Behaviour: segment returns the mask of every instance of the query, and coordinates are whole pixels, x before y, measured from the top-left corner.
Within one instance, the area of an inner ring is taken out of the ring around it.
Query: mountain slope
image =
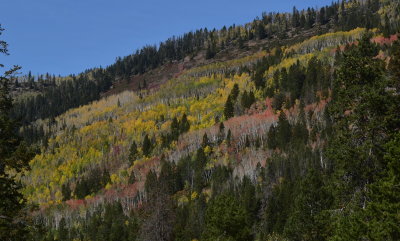
[[[369,223],[371,215],[394,225],[400,220],[394,216],[377,215],[382,195],[369,193],[388,183],[395,190],[389,179],[396,176],[396,134],[399,130],[399,118],[396,108],[399,104],[397,67],[399,46],[395,35],[384,37],[397,30],[397,22],[391,22],[388,27],[379,21],[390,14],[386,4],[396,5],[397,1],[348,1],[318,10],[308,10],[301,13],[266,15],[251,24],[208,33],[206,42],[200,49],[166,55],[172,63],[165,63],[161,54],[169,48],[147,49],[118,61],[104,71],[112,76],[114,88],[104,93],[101,99],[46,120],[38,119],[28,125],[41,128],[50,137],[41,147],[41,152],[30,162],[31,170],[21,179],[26,185],[24,193],[30,203],[37,203],[42,208],[34,214],[38,223],[48,228],[48,232],[38,239],[95,240],[214,240],[221,237],[225,240],[346,240],[377,239],[381,237],[394,240],[400,232],[383,227],[382,236],[378,236]],[[154,63],[143,68],[135,62],[148,58],[147,51],[157,51],[152,57]],[[274,31],[283,26],[278,18],[285,18],[293,26]],[[378,27],[371,30],[356,27],[365,25]],[[359,13],[365,17],[354,20]]]

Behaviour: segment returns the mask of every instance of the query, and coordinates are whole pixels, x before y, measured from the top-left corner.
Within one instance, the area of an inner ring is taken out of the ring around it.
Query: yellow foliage
[[[324,48],[331,47],[337,47],[338,45],[342,45],[354,41],[358,39],[365,33],[366,29],[362,28],[357,28],[350,31],[341,31],[332,33],[328,33],[312,37],[306,40],[301,43],[294,45],[286,49],[284,53],[289,53],[292,51],[302,54],[304,54],[316,51],[320,51]],[[371,30],[375,32],[377,30]]]
[[[212,148],[211,147],[207,145],[204,149],[204,153],[207,155],[211,153],[212,152]]]
[[[198,194],[195,190],[194,192],[192,192],[191,196],[191,200],[195,200],[198,196]]]
[[[69,110],[56,118],[57,125],[52,128],[60,128],[52,131],[56,135],[48,141],[49,145],[29,163],[31,168],[26,180],[27,186],[24,191],[28,201],[44,204],[62,200],[61,186],[88,172],[93,168],[112,162],[116,167],[110,175],[111,182],[106,185],[105,189],[110,189],[113,185],[126,181],[128,174],[126,170],[128,152],[133,139],[137,144],[140,151],[144,133],[155,137],[157,146],[154,150],[155,155],[159,155],[165,150],[160,149],[161,135],[169,132],[172,118],[177,117],[178,119],[185,113],[190,124],[190,132],[215,125],[215,116],[222,116],[225,102],[234,84],[238,83],[240,90],[256,90],[249,74],[235,75],[231,78],[226,78],[221,74],[210,75],[205,73],[229,69],[252,64],[268,54],[264,50],[250,56],[225,62],[214,63],[185,71],[180,77],[169,80],[157,91],[140,99],[135,93],[127,91],[116,95],[110,96],[81,107]],[[139,156],[133,166],[129,168],[129,174],[135,166],[147,162],[151,157],[143,157]],[[174,142],[170,145],[170,149],[175,149],[178,143]],[[262,93],[256,92],[256,96],[261,98]],[[206,153],[212,152],[211,148],[206,149]],[[121,107],[116,107],[119,99]],[[191,95],[189,91],[199,92]],[[60,129],[65,124],[67,129]],[[165,118],[161,121],[161,115]]]
[[[190,201],[189,200],[185,195],[183,195],[179,197],[177,201],[179,202],[177,203],[181,205],[186,203]]]
[[[120,179],[119,176],[115,175],[117,174],[112,174],[110,177],[112,185],[113,184],[119,183]]]

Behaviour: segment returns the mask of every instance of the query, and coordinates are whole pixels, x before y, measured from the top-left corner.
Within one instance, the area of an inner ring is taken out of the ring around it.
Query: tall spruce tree
[[[393,136],[399,131],[400,119],[398,108],[399,104],[398,88],[395,87],[398,80],[385,76],[385,63],[375,56],[378,54],[377,46],[370,41],[370,35],[366,35],[360,40],[358,45],[349,47],[340,59],[340,63],[335,82],[333,100],[330,107],[330,112],[334,119],[333,134],[329,146],[327,156],[332,161],[333,173],[332,187],[335,198],[335,208],[341,211],[334,215],[336,226],[334,240],[369,240],[375,236],[372,240],[396,240],[389,237],[396,237],[396,231],[391,231],[386,224],[396,222],[396,217],[387,223],[375,227],[373,223],[387,222],[394,213],[383,214],[378,210],[385,212],[385,202],[390,199],[390,193],[386,198],[384,192],[392,188],[385,189],[385,185],[390,185],[390,181],[381,180],[382,173],[387,173],[386,179],[390,176],[390,172],[387,168],[390,157],[385,158],[385,150],[389,153],[396,153],[395,149],[385,147],[393,140]],[[377,192],[376,186],[382,186],[382,195]],[[365,211],[366,207],[370,207],[369,213]],[[397,205],[396,204],[394,206],[388,205],[389,210]],[[397,189],[393,187],[393,191]]]
[[[10,82],[9,77],[19,69],[18,65],[0,76],[0,240],[11,240],[26,239],[28,232],[27,222],[24,210],[26,202],[20,191],[22,187],[20,183],[16,179],[16,174],[20,173],[24,170],[28,168],[28,163],[32,155],[22,143],[17,134],[17,123],[10,118],[10,113],[12,106],[12,98],[10,95]],[[0,40],[0,53],[8,54],[6,42]],[[0,24],[0,36],[3,30]],[[4,67],[1,63],[0,67]]]
[[[252,240],[249,223],[247,217],[247,213],[245,207],[230,194],[223,194],[216,197],[209,202],[206,213],[205,222],[206,227],[201,240],[234,240],[239,241]]]
[[[231,95],[229,95],[224,107],[224,113],[225,119],[229,119],[233,117],[234,115],[234,106]]]
[[[132,163],[136,160],[138,152],[137,146],[135,141],[133,141],[130,147],[130,148],[129,152],[130,151],[128,159],[129,159],[129,163],[132,164],[134,164]]]
[[[152,145],[151,141],[148,136],[148,134],[146,134],[143,140],[142,149],[143,155],[145,156],[149,156],[152,150]]]

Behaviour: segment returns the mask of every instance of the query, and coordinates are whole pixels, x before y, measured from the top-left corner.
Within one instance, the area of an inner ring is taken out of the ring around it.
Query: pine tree
[[[265,74],[266,68],[266,67],[262,65],[258,65],[253,76],[252,77],[253,80],[257,89],[261,89],[265,87],[264,72]]]
[[[367,236],[370,240],[400,240],[400,216],[398,215],[400,208],[400,190],[399,186],[400,180],[400,133],[398,132],[400,127],[400,115],[394,108],[392,114],[386,117],[386,120],[394,132],[390,135],[390,139],[383,147],[385,151],[383,157],[386,164],[378,180],[368,186],[367,196],[369,201],[363,213],[362,222],[366,222]],[[399,74],[400,66],[396,64],[400,63],[400,43],[396,42],[393,46],[393,51],[389,68],[391,81],[388,85],[395,89],[392,93],[398,92],[400,88],[400,76]],[[400,105],[400,97],[394,95],[395,98],[393,107]]]
[[[100,189],[104,187],[109,183],[111,183],[111,178],[109,173],[107,169],[104,169],[102,174],[101,177],[100,186],[99,190]]]
[[[22,187],[15,179],[15,175],[22,172],[28,168],[28,163],[33,154],[23,144],[17,134],[17,127],[16,122],[10,119],[10,113],[13,105],[10,93],[10,82],[9,77],[20,68],[15,66],[12,70],[6,71],[4,75],[0,75],[0,204],[0,240],[12,240],[25,239],[28,232],[27,227],[27,222],[24,209],[26,203],[20,191]],[[0,53],[8,54],[6,42],[0,40]],[[0,36],[3,30],[0,25]]]
[[[146,177],[145,186],[145,190],[148,195],[150,199],[155,195],[159,185],[158,184],[158,180],[157,175],[154,170],[150,170],[147,175]]]
[[[135,141],[133,141],[130,147],[129,154],[129,163],[132,165],[136,159],[137,157],[138,151],[137,146]]]
[[[392,57],[389,64],[389,70],[395,83],[398,83],[396,84],[398,85],[393,87],[400,88],[400,46],[400,41],[397,41],[393,43],[392,50]]]
[[[231,96],[231,100],[234,102],[236,102],[237,98],[238,98],[240,91],[239,92],[239,87],[237,83],[235,83],[231,91],[230,96]]]
[[[63,201],[67,201],[67,200],[71,199],[71,193],[70,184],[68,183],[66,183],[62,185],[62,189]]]
[[[276,139],[277,143],[280,148],[286,148],[291,139],[292,133],[292,128],[288,120],[287,119],[286,114],[282,111],[279,116],[278,123],[276,130]]]
[[[222,121],[219,126],[218,140],[218,144],[221,144],[222,142],[225,138],[225,127]]]
[[[300,109],[299,118],[297,122],[294,126],[293,129],[293,140],[298,143],[301,143],[306,144],[308,140],[309,134],[306,124],[304,108],[304,104],[302,102],[300,105]]]
[[[246,90],[242,93],[241,100],[241,104],[244,109],[247,109],[248,107],[248,95]]]
[[[201,146],[203,147],[201,148],[206,148],[206,147],[211,145],[211,144],[208,138],[207,133],[204,133],[202,140]]]
[[[224,107],[224,115],[226,120],[227,120],[233,117],[234,115],[234,107],[233,102],[231,96],[232,95],[229,95]]]
[[[295,8],[297,7],[293,7],[292,18],[292,25],[295,29],[296,28],[300,26],[300,16],[299,11]]]
[[[77,199],[82,199],[86,197],[86,196],[90,194],[90,187],[88,187],[86,178],[84,177],[80,179],[82,180],[77,181],[76,186],[74,192],[75,195]]]
[[[181,118],[180,123],[179,121],[180,133],[184,133],[189,131],[190,127],[190,124],[187,118],[187,117],[186,113],[184,113]]]
[[[382,60],[375,58],[378,52],[375,44],[371,43],[369,35],[365,35],[359,42],[358,46],[352,46],[343,54],[337,74],[334,92],[334,100],[329,110],[334,120],[333,130],[334,134],[329,145],[327,155],[335,168],[333,175],[335,184],[333,188],[337,207],[345,207],[336,220],[337,227],[334,237],[338,240],[354,240],[369,239],[368,237],[380,237],[376,240],[389,240],[397,235],[395,229],[388,228],[387,224],[397,221],[390,213],[395,206],[386,202],[391,195],[385,197],[385,191],[391,189],[389,182],[381,179],[381,173],[386,173],[389,159],[385,157],[385,146],[392,141],[395,133],[399,131],[400,117],[398,110],[400,103],[400,97],[394,93],[399,90],[389,90],[387,86],[395,86],[396,80],[384,76],[385,65]],[[390,211],[386,214],[380,215],[380,207],[382,211]],[[379,226],[377,222],[388,222]],[[365,212],[365,206],[369,207],[369,211]],[[378,186],[382,193],[376,192]]]
[[[247,106],[247,108],[250,108],[256,101],[256,99],[253,91],[250,91],[248,95]]]
[[[224,132],[225,128],[225,127],[222,121],[219,126],[219,132]]]
[[[269,130],[268,133],[267,138],[267,142],[268,148],[272,149],[272,150],[276,149],[278,145],[277,146],[276,135],[276,130],[275,126],[272,125]]]
[[[129,175],[128,183],[131,184],[135,183],[136,182],[136,178],[134,172],[130,172],[132,173]]]
[[[331,194],[322,180],[323,174],[312,168],[311,169],[302,181],[294,202],[295,204],[289,219],[285,227],[285,232],[287,236],[294,240],[315,240],[313,241],[326,240],[329,236],[329,212],[323,211],[330,208],[333,200]]]
[[[149,156],[152,150],[152,145],[150,140],[148,136],[148,134],[146,134],[143,140],[142,149],[143,155],[145,156]]]
[[[69,240],[68,236],[69,236],[68,230],[66,226],[66,222],[64,217],[62,218],[61,219],[59,223],[58,232],[58,240],[64,241],[65,239],[65,241]]]
[[[365,211],[365,222],[367,223],[368,235],[367,235],[370,240],[390,240],[392,241],[400,239],[400,225],[399,227],[400,219],[399,213],[400,207],[400,190],[399,186],[400,180],[400,134],[397,134],[393,139],[393,140],[386,144],[385,148],[387,152],[384,159],[388,162],[388,166],[382,178],[376,182],[370,185],[368,195],[370,202],[369,202]]]
[[[228,129],[228,134],[227,132],[226,140],[229,146],[230,145],[231,145],[232,138],[232,134],[230,129]]]
[[[171,239],[173,232],[175,215],[174,217],[174,204],[172,199],[168,192],[174,191],[173,190],[166,188],[165,181],[169,182],[173,175],[170,171],[171,169],[164,167],[163,176],[161,179],[157,179],[157,175],[152,169],[147,175],[145,184],[145,188],[147,195],[147,203],[143,211],[144,212],[143,219],[140,226],[139,236],[140,236],[139,240],[162,240],[166,241]]]
[[[207,161],[207,157],[205,153],[204,154],[204,149],[201,147],[197,150],[194,162],[194,189],[198,192],[200,193],[203,188],[205,184],[204,178],[203,175],[204,171],[204,167],[206,166]]]
[[[232,195],[227,194],[223,194],[216,197],[209,202],[206,213],[205,222],[206,228],[202,236],[202,240],[232,240],[241,241],[252,240],[249,224],[247,220],[247,213],[245,209]]]

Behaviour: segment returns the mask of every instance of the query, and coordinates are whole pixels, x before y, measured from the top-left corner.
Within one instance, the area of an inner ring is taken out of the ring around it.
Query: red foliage
[[[86,201],[82,199],[71,199],[65,202],[72,210],[75,210],[84,205],[86,205]]]
[[[388,38],[386,38],[382,36],[376,37],[372,39],[373,42],[381,45],[387,44],[388,45],[392,44],[394,41],[398,40],[398,36],[396,35],[392,35]]]
[[[375,37],[370,40],[373,42],[382,45],[386,44],[387,45],[391,45],[391,44],[399,39],[398,35],[396,34],[397,35],[392,35],[388,38],[386,38],[382,36]],[[344,51],[346,47],[346,45],[342,45],[338,47],[340,48],[339,49],[340,51]],[[333,55],[338,49],[338,48],[333,48],[331,52]],[[356,46],[358,43],[358,41],[354,41],[356,42],[349,43],[350,46],[355,44]]]

